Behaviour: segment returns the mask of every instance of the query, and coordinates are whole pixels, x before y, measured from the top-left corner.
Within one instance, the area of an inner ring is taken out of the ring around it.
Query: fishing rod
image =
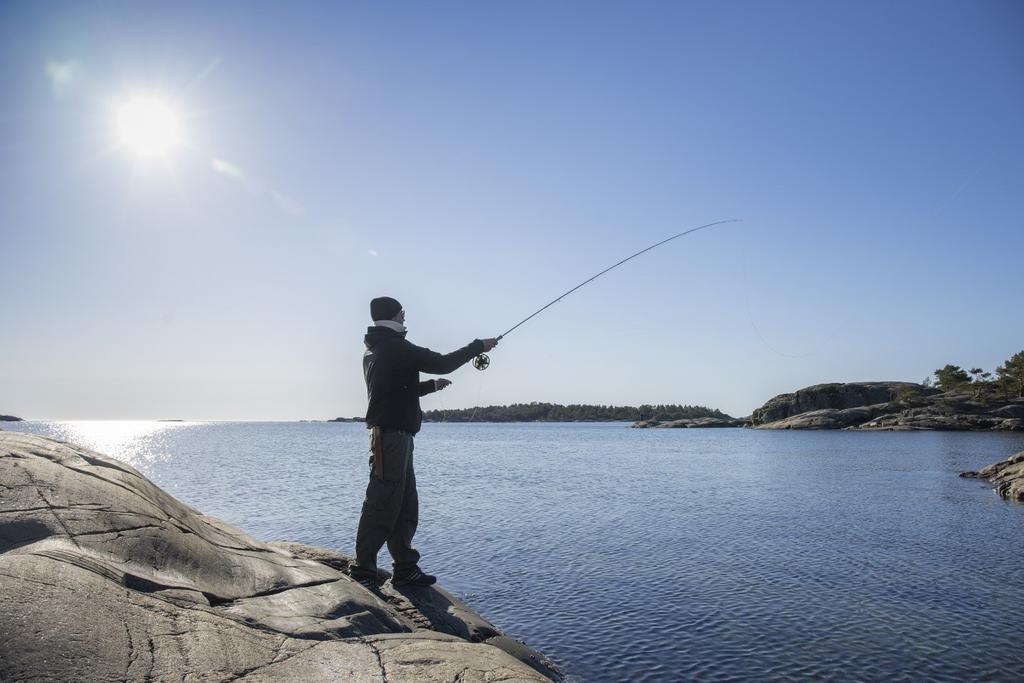
[[[729,223],[742,222],[742,219],[727,219],[706,224],[681,232],[645,248],[627,257],[608,267],[562,294],[533,313],[496,338],[499,341],[516,329],[548,308],[584,286],[610,271],[640,255],[652,250],[666,243],[689,234],[711,227]],[[479,370],[484,370],[490,365],[490,358],[485,354],[479,354],[472,361],[474,367]]]

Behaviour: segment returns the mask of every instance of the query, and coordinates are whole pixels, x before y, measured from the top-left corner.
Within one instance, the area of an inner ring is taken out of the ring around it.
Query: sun
[[[180,113],[173,106],[158,96],[132,96],[117,107],[116,122],[118,137],[122,145],[140,156],[151,157],[164,156],[182,143],[182,130]]]

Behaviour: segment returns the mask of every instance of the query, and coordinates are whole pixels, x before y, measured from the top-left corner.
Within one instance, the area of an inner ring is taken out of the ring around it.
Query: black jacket
[[[420,430],[422,419],[419,397],[435,391],[434,380],[420,381],[419,372],[438,374],[450,373],[484,350],[483,342],[475,340],[467,346],[445,355],[415,345],[405,339],[405,335],[385,327],[368,327],[364,340],[367,349],[362,359],[368,397],[366,420],[367,427],[379,426],[399,429],[414,434]]]

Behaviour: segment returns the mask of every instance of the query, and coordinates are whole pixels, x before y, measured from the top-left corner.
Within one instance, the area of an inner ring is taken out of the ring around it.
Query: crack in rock
[[[154,643],[152,638],[147,636],[147,643],[149,658],[149,664],[147,672],[144,679],[145,683],[150,683],[153,679],[153,671],[156,664],[155,648]]]
[[[384,665],[380,649],[371,641],[362,641],[368,646],[369,646],[375,657],[381,673],[383,683],[388,683],[387,673],[385,665]]]
[[[39,487],[36,487],[36,492],[39,497],[49,509],[56,522],[62,528],[69,539],[75,546],[80,548],[80,546],[63,521],[57,513],[58,508],[55,508],[44,495]]]
[[[304,647],[283,657],[281,655],[281,651],[289,641],[288,637],[283,637],[275,646],[275,653],[271,661],[263,664],[248,668],[230,675],[230,678],[225,679],[225,683],[238,680],[247,676],[255,672],[280,663],[285,662],[317,646],[311,643],[308,647]]]
[[[127,681],[131,680],[129,675],[132,667],[138,657],[138,653],[134,644],[129,623],[126,621],[122,622],[125,629],[128,651],[128,657],[125,668],[124,680]]]
[[[118,529],[96,530],[76,533],[74,536],[78,537],[85,536],[93,536],[100,535],[115,534],[119,537],[126,532],[134,531],[142,529],[148,529],[152,528],[161,529],[166,529],[164,525],[147,524],[135,526]]]
[[[64,587],[57,584],[44,581],[39,579],[0,572],[0,575],[8,578],[49,587],[58,588],[62,588]]]

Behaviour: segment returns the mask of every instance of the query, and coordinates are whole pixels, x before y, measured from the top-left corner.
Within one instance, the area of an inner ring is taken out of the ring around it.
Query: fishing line
[[[446,402],[443,396],[439,396],[438,400],[441,412],[441,422],[446,424],[449,412],[446,406]],[[443,393],[443,391],[439,392],[434,393]]]
[[[739,240],[744,254],[744,266],[741,270],[743,281],[743,297],[748,323],[762,344],[771,351],[780,356],[791,359],[801,359],[816,355],[824,345],[832,341],[839,333],[839,325],[834,326],[830,334],[814,347],[803,353],[788,353],[780,350],[768,341],[756,323],[751,309],[750,298],[751,287],[749,277],[749,270],[746,266],[749,261],[749,246],[745,240]]]
[[[525,323],[574,292],[610,271],[643,254],[671,241],[707,228],[729,223],[742,222],[742,219],[727,219],[706,224],[678,233],[645,248],[615,263],[570,289],[528,316],[495,339],[500,340]],[[490,365],[490,358],[485,354],[480,354],[473,359],[473,365],[479,370],[484,370]]]
[[[749,269],[742,268],[744,283],[744,301],[749,324],[762,343],[769,349],[776,354],[787,358],[798,359],[806,358],[816,354],[827,344],[834,340],[840,334],[840,324],[835,325],[830,333],[818,344],[805,353],[793,354],[780,351],[767,340],[755,322],[750,303]],[[932,203],[930,211],[924,214],[917,223],[927,225],[936,217],[945,211],[947,207],[955,198],[975,181],[982,171],[988,167],[988,158],[983,158],[976,168],[963,176],[960,182],[951,193],[940,197]],[[747,254],[748,247],[746,241],[741,240],[742,247]]]
[[[447,423],[449,416],[458,409],[447,407],[447,402],[444,398],[439,396],[438,399],[440,405],[439,409],[442,413],[440,423]],[[477,396],[474,409],[467,422],[472,422],[475,418],[478,409],[483,388],[483,376],[479,376]]]
[[[800,354],[793,354],[784,352],[779,350],[773,345],[769,343],[756,324],[754,320],[750,306],[749,290],[744,295],[745,307],[749,324],[764,346],[773,352],[780,356],[792,359],[797,359],[806,358],[816,354],[820,347],[832,339],[836,335],[834,333],[817,347],[811,351]]]
[[[479,376],[477,398],[474,403],[474,408],[473,412],[470,416],[468,422],[473,422],[478,411],[480,406],[480,400],[482,396],[483,385],[484,381],[483,375]]]

